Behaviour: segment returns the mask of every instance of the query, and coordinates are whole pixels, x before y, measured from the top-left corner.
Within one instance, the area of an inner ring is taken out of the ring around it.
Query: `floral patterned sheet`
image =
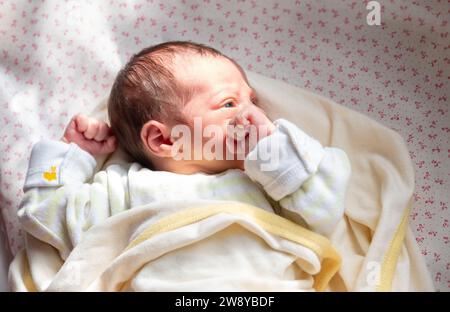
[[[170,40],[189,40],[209,44],[235,59],[246,69],[308,89],[365,114],[400,133],[407,142],[416,171],[416,188],[410,222],[438,290],[450,291],[449,195],[450,183],[450,117],[449,108],[450,72],[450,6],[447,0],[421,1],[381,0],[381,25],[368,26],[366,1],[347,0],[337,1],[298,0],[274,1],[239,0],[168,1],[164,0],[52,1],[0,1],[0,206],[10,249],[14,255],[23,245],[23,234],[19,228],[16,215],[31,145],[41,138],[59,138],[68,120],[77,112],[88,112],[107,96],[116,73],[132,54],[149,45]]]

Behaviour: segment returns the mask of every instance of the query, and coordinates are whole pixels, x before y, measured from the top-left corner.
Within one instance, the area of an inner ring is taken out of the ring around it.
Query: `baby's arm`
[[[334,229],[344,212],[344,200],[351,171],[349,159],[343,150],[332,147],[322,147],[320,143],[305,133],[295,125],[282,118],[274,122],[276,129],[272,134],[260,140],[256,146],[247,156],[244,163],[245,171],[251,179],[261,184],[269,195],[275,200],[279,202],[282,207],[300,215],[307,223],[312,230],[324,235],[329,235]],[[260,158],[265,155],[270,154],[270,161],[264,161]]]
[[[110,153],[115,149],[115,140],[106,124],[83,116],[76,116],[70,122],[61,141],[43,140],[35,144],[32,150],[27,174],[24,186],[24,197],[20,205],[19,218],[25,230],[34,236],[54,246],[60,253],[63,258],[67,257],[68,253],[81,239],[83,232],[98,222],[107,218],[115,208],[109,197],[112,192],[121,194],[119,190],[113,188],[121,187],[116,183],[112,186],[110,174],[103,171],[96,174],[92,182],[90,181],[92,177],[96,163],[94,156]],[[113,203],[116,205],[120,200]]]

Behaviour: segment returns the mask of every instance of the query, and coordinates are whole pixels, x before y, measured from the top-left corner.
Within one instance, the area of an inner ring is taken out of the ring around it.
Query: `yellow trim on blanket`
[[[410,209],[411,205],[410,204],[406,210],[405,210],[400,223],[390,243],[382,262],[380,276],[380,282],[377,286],[376,290],[380,292],[386,292],[392,290],[392,283],[395,272],[398,259],[403,245],[408,223]]]
[[[155,235],[194,223],[219,213],[226,213],[250,216],[256,223],[267,231],[273,234],[300,244],[310,249],[315,252],[321,261],[321,269],[319,273],[314,276],[314,288],[318,291],[323,291],[326,287],[331,279],[337,272],[341,264],[341,257],[333,247],[328,239],[278,215],[269,212],[251,205],[240,203],[234,204],[217,204],[204,207],[187,209],[167,216],[147,228],[130,243],[126,249],[127,250],[141,243]]]

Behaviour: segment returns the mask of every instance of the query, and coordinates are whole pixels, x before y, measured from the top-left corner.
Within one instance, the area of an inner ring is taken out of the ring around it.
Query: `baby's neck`
[[[226,171],[230,169],[239,169],[243,170],[243,163],[227,163],[220,167],[211,168],[210,164],[207,162],[198,162],[176,161],[172,159],[159,159],[156,161],[152,161],[154,170],[159,171],[166,171],[179,174],[190,175],[198,173],[201,173],[209,175],[213,175],[221,173]]]
[[[155,171],[166,171],[179,174],[190,175],[198,173],[210,174],[214,174],[214,172],[209,171],[205,168],[203,168],[197,164],[183,163],[176,163],[169,161],[162,161],[160,162],[153,162],[154,167],[153,165]]]

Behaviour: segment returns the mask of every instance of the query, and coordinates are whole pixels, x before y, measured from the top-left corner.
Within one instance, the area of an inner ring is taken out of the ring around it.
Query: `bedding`
[[[259,99],[259,104],[271,119],[287,118],[325,145],[339,148],[347,152],[352,170],[344,202],[345,210],[334,231],[326,238],[305,228],[296,218],[289,219],[288,211],[281,211],[279,216],[251,204],[216,200],[212,201],[187,199],[162,201],[150,204],[141,203],[115,215],[85,231],[82,238],[70,253],[66,252],[76,239],[65,239],[67,233],[86,225],[84,218],[59,218],[57,231],[44,233],[36,230],[40,223],[23,221],[24,228],[27,232],[26,247],[15,256],[10,272],[12,289],[17,291],[52,290],[132,291],[180,290],[277,291],[430,291],[434,290],[430,276],[408,226],[408,217],[411,207],[414,182],[412,166],[403,140],[397,133],[354,111],[293,86],[248,71],[247,76]],[[70,204],[61,207],[62,215],[83,209],[89,218],[96,219],[103,205],[99,199],[104,190],[91,191],[95,199],[84,209],[83,191],[69,200]],[[120,149],[99,165],[105,168],[112,164],[121,164],[128,162]],[[106,106],[101,104],[91,115],[106,121]],[[108,180],[108,190],[123,183],[116,179]],[[97,178],[105,177],[102,171]]]
[[[0,206],[11,252],[15,255],[24,245],[24,234],[19,227],[16,214],[30,150],[33,143],[42,138],[59,138],[72,115],[81,111],[89,112],[106,97],[116,73],[132,54],[151,44],[168,40],[192,40],[212,45],[234,58],[249,70],[308,89],[367,116],[398,132],[406,142],[413,165],[416,185],[413,195],[414,204],[409,214],[412,231],[429,268],[437,290],[450,290],[449,215],[449,189],[450,164],[448,91],[450,86],[446,72],[450,64],[448,56],[449,10],[447,1],[414,2],[395,0],[383,3],[380,26],[367,26],[365,4],[353,1],[233,1],[225,3],[218,1],[129,1],[89,1],[48,1],[36,3],[25,1],[0,1],[0,113],[1,119]]]
[[[236,202],[202,200],[198,201],[178,200],[150,204],[125,211],[110,218],[100,225],[92,228],[64,262],[54,249],[33,237],[28,237],[26,252],[20,252],[11,266],[11,284],[14,291],[223,291],[306,291],[323,290],[338,269],[341,259],[328,240],[261,208]],[[167,211],[164,217],[155,217],[155,211]]]

